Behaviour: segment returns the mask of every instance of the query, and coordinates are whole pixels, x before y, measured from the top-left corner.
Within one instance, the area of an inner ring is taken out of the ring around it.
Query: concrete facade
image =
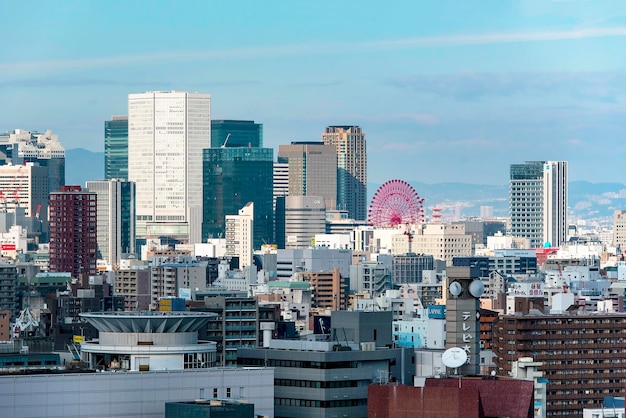
[[[350,273],[350,267],[352,263],[352,250],[331,249],[323,248],[305,248],[303,249],[279,249],[277,252],[277,277],[282,278],[289,278],[295,273],[300,271],[323,272],[328,272],[333,270],[333,268],[338,268],[342,277],[349,277]]]
[[[227,394],[236,399],[245,399],[254,404],[256,413],[270,417],[274,417],[274,368],[213,368],[212,369],[144,372],[116,372],[38,375],[0,376],[0,396],[1,414],[4,418],[75,417],[89,417],[98,418],[165,417],[165,402],[197,399],[203,392],[205,397],[217,393],[217,397],[228,398]]]

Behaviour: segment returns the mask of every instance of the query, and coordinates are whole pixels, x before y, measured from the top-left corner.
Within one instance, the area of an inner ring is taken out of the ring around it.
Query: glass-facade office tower
[[[273,149],[267,148],[211,148],[203,150],[203,194],[204,198],[203,209],[203,241],[210,237],[225,237],[225,215],[237,215],[239,210],[250,202],[254,203],[253,244],[255,249],[259,249],[262,244],[272,242],[273,238]]]
[[[289,145],[280,145],[278,153],[278,163],[288,164],[288,196],[315,196],[324,198],[324,205],[326,209],[335,209],[337,202],[337,154],[334,146],[325,144],[321,142],[293,142]]]
[[[536,248],[547,245],[558,246],[566,242],[567,230],[568,184],[568,165],[566,161],[529,161],[523,164],[514,164],[510,166],[510,200],[511,232],[512,236],[530,239],[531,246]]]
[[[97,196],[97,228],[98,258],[106,261],[112,265],[119,264],[123,253],[135,253],[135,183],[117,179],[98,181],[87,181],[86,186],[90,192],[95,192]]]
[[[105,180],[118,179],[128,179],[128,116],[113,116],[111,120],[105,121],[104,125],[105,153]]]
[[[263,125],[253,121],[235,120],[213,120],[211,123],[211,147],[216,148],[224,147],[225,148],[229,147],[233,148],[238,147],[252,147],[259,148],[263,147]]]
[[[350,218],[357,220],[366,220],[367,216],[367,156],[365,135],[359,126],[328,126],[322,136],[322,141],[326,144],[335,145],[337,154],[337,209],[347,210]]]
[[[203,149],[210,147],[210,95],[180,91],[165,92],[151,92],[129,95],[128,180],[136,183],[136,233],[138,238],[158,240],[162,243],[200,243],[202,233]]]

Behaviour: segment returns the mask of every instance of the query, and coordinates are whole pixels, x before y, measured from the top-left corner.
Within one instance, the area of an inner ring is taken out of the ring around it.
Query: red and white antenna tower
[[[440,224],[442,220],[442,213],[441,215],[442,208],[440,208],[437,202],[435,206],[430,208],[432,212],[431,216],[432,220],[432,223],[436,224]]]

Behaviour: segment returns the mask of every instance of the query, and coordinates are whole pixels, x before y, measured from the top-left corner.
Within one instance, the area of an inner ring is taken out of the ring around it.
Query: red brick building
[[[92,193],[82,190],[80,186],[62,186],[60,192],[51,193],[49,206],[50,212],[49,222],[50,226],[49,268],[51,272],[70,272],[72,276],[77,278],[82,274],[87,276],[96,275],[97,247],[97,235],[96,226],[97,216],[96,193]]]
[[[417,387],[401,385],[369,385],[368,390],[368,418],[456,418],[460,417],[467,418],[499,417],[520,418],[532,418],[534,412],[533,381],[504,378],[469,378],[427,379],[424,387]]]

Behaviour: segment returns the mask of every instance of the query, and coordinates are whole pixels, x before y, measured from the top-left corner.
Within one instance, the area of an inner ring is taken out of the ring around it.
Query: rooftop
[[[119,311],[117,312],[97,312],[81,313],[80,316],[84,318],[100,332],[139,333],[172,333],[195,332],[205,327],[209,320],[217,316],[215,313],[179,311],[158,312],[148,311],[141,312]]]

